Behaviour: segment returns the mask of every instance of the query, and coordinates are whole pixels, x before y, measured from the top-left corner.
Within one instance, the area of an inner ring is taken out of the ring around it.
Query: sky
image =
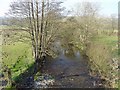
[[[100,14],[106,16],[110,16],[112,14],[116,14],[117,16],[118,12],[118,4],[119,0],[63,0],[65,1],[63,5],[68,9],[70,9],[75,7],[77,3],[89,1],[92,2],[96,2],[100,3],[100,8],[101,6],[100,13]],[[7,13],[9,9],[10,2],[14,1],[15,0],[1,0],[0,5],[0,17],[2,17],[6,15],[3,13]]]

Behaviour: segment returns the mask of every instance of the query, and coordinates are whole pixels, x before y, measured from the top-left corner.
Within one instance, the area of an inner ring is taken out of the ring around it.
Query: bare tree
[[[118,26],[117,22],[117,18],[115,14],[112,14],[111,17],[111,27],[113,31],[116,30],[117,30],[117,24]]]
[[[80,42],[83,44],[85,51],[88,44],[89,44],[91,37],[95,36],[97,32],[98,28],[97,26],[99,25],[97,21],[98,19],[97,18],[99,10],[99,7],[97,3],[85,2],[80,3],[82,4],[78,4],[78,6],[76,10],[75,11],[75,15],[78,21],[79,25],[80,33],[80,38],[79,36],[80,40]]]
[[[25,19],[25,23],[23,21],[23,24],[28,24],[27,25],[23,25],[28,33],[29,33],[32,45],[34,58],[36,62],[37,66],[39,64],[40,68],[42,67],[42,63],[43,61],[42,57],[44,57],[48,54],[49,54],[51,42],[53,42],[54,41],[58,31],[60,27],[60,19],[62,15],[61,16],[61,11],[63,11],[63,8],[60,6],[62,2],[58,2],[54,0],[48,1],[50,0],[42,0],[41,2],[38,0],[20,0],[16,2],[13,2],[10,6],[10,15],[15,16],[18,18]]]

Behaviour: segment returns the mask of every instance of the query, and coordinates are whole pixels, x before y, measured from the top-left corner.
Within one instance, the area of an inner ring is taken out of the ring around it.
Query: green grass
[[[99,44],[108,45],[108,47],[112,48],[112,53],[113,57],[117,57],[118,59],[118,53],[120,53],[120,49],[118,52],[118,36],[112,36],[104,35],[100,35],[93,39],[93,42]]]
[[[22,27],[14,26],[0,26],[0,29],[5,29],[4,31],[4,35],[3,35],[5,40],[2,46],[2,57],[3,67],[4,69],[4,65],[11,69],[12,79],[14,81],[16,81],[20,79],[20,75],[26,71],[29,67],[31,67],[32,64],[33,66],[34,60],[32,54],[32,48],[31,43],[29,39],[24,37],[25,36],[27,36],[28,38],[29,34],[27,32],[18,30],[19,31],[12,30],[14,27],[14,29],[18,29]],[[24,38],[24,42],[17,41],[19,40],[23,40]],[[9,34],[9,37],[6,36]],[[8,30],[10,29],[13,31]],[[6,40],[6,44],[5,42]]]
[[[25,43],[18,42],[13,44],[7,45],[3,45],[2,48],[3,56],[3,60],[4,64],[8,66],[8,68],[11,68],[12,72],[12,79],[13,79],[23,72],[27,69],[29,65],[33,63],[32,54],[31,46]]]
[[[118,44],[118,36],[112,36],[104,35],[100,35],[98,36],[92,40],[97,43],[102,43],[107,45],[114,46],[117,44]]]

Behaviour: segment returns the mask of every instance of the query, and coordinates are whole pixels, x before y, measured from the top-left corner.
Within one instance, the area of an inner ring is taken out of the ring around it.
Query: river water
[[[100,77],[91,76],[90,73],[89,65],[88,63],[88,59],[84,57],[80,54],[79,50],[73,51],[72,50],[72,55],[69,50],[62,47],[58,41],[54,46],[53,50],[57,53],[58,53],[58,57],[54,58],[55,59],[50,59],[46,60],[46,62],[44,66],[42,71],[43,71],[42,75],[38,76],[38,79],[33,81],[32,77],[30,76],[28,77],[29,82],[30,80],[31,82],[30,86],[27,85],[27,87],[42,88],[94,88],[103,87],[102,82],[100,78]],[[27,83],[28,83],[28,81],[24,82]],[[29,79],[30,77],[32,80]],[[23,84],[22,85],[24,88]]]
[[[53,77],[53,81],[52,84],[48,85],[49,87],[54,88],[94,88],[103,87],[101,83],[101,81],[99,77],[92,77],[90,74],[88,60],[86,58],[82,57],[82,56],[79,51],[80,50],[74,51],[74,55],[71,55],[65,48],[61,48],[58,44],[59,47],[60,48],[56,51],[59,51],[59,56],[56,58],[52,60],[47,60],[46,64],[43,71],[44,74],[47,74]],[[67,57],[66,55],[67,52]],[[59,44],[61,43],[57,43]]]

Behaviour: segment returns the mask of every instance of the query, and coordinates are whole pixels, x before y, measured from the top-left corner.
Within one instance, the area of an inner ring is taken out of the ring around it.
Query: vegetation
[[[31,47],[28,45],[27,44],[18,42],[18,43],[13,44],[15,45],[4,45],[3,48],[4,53],[3,51],[3,56],[4,60],[3,58],[3,63],[8,66],[8,69],[9,67],[12,71],[12,75],[13,73],[12,78],[15,78],[17,76],[29,67],[29,65],[33,63],[32,52],[31,54],[32,50],[31,52]]]
[[[41,2],[38,0],[28,0],[30,1],[24,0],[16,1],[18,2],[13,2],[10,6],[9,18],[4,19],[4,24],[0,26],[3,30],[2,29],[3,34],[2,57],[3,72],[6,67],[11,73],[11,81],[12,83],[17,81],[17,82],[22,80],[22,74],[27,71],[32,71],[26,74],[32,75],[31,74],[35,75],[34,79],[36,79],[38,75],[36,74],[41,74],[42,72],[42,68],[44,65],[45,61],[48,56],[56,57],[60,54],[56,51],[55,46],[56,48],[56,42],[60,43],[63,49],[65,49],[65,55],[69,54],[74,55],[74,50],[78,50],[82,53],[80,54],[89,58],[89,63],[91,71],[90,72],[92,76],[98,75],[99,76],[106,81],[105,86],[105,87],[116,88],[118,87],[117,82],[118,84],[118,61],[120,57],[118,54],[120,51],[118,51],[118,40],[117,35],[118,31],[117,22],[117,18],[113,15],[110,16],[112,17],[105,17],[99,16],[99,8],[97,4],[98,3],[83,2],[85,3],[78,4],[78,7],[72,11],[75,13],[71,16],[66,16],[61,12],[64,12],[65,8],[60,5],[64,2],[59,1],[47,0],[42,0]],[[60,46],[59,48],[57,47],[60,51]]]
[[[108,80],[109,84],[113,86],[114,87],[116,87],[118,84],[118,64],[117,64],[119,59],[118,58],[118,54],[117,41],[117,37],[113,36],[115,37],[111,36],[104,36],[100,37],[96,37],[95,39],[89,48],[87,52],[88,57],[89,56],[91,64],[92,64],[91,66],[94,72],[95,70],[95,73],[97,69],[99,73],[102,77],[102,78],[106,78],[104,79]]]

